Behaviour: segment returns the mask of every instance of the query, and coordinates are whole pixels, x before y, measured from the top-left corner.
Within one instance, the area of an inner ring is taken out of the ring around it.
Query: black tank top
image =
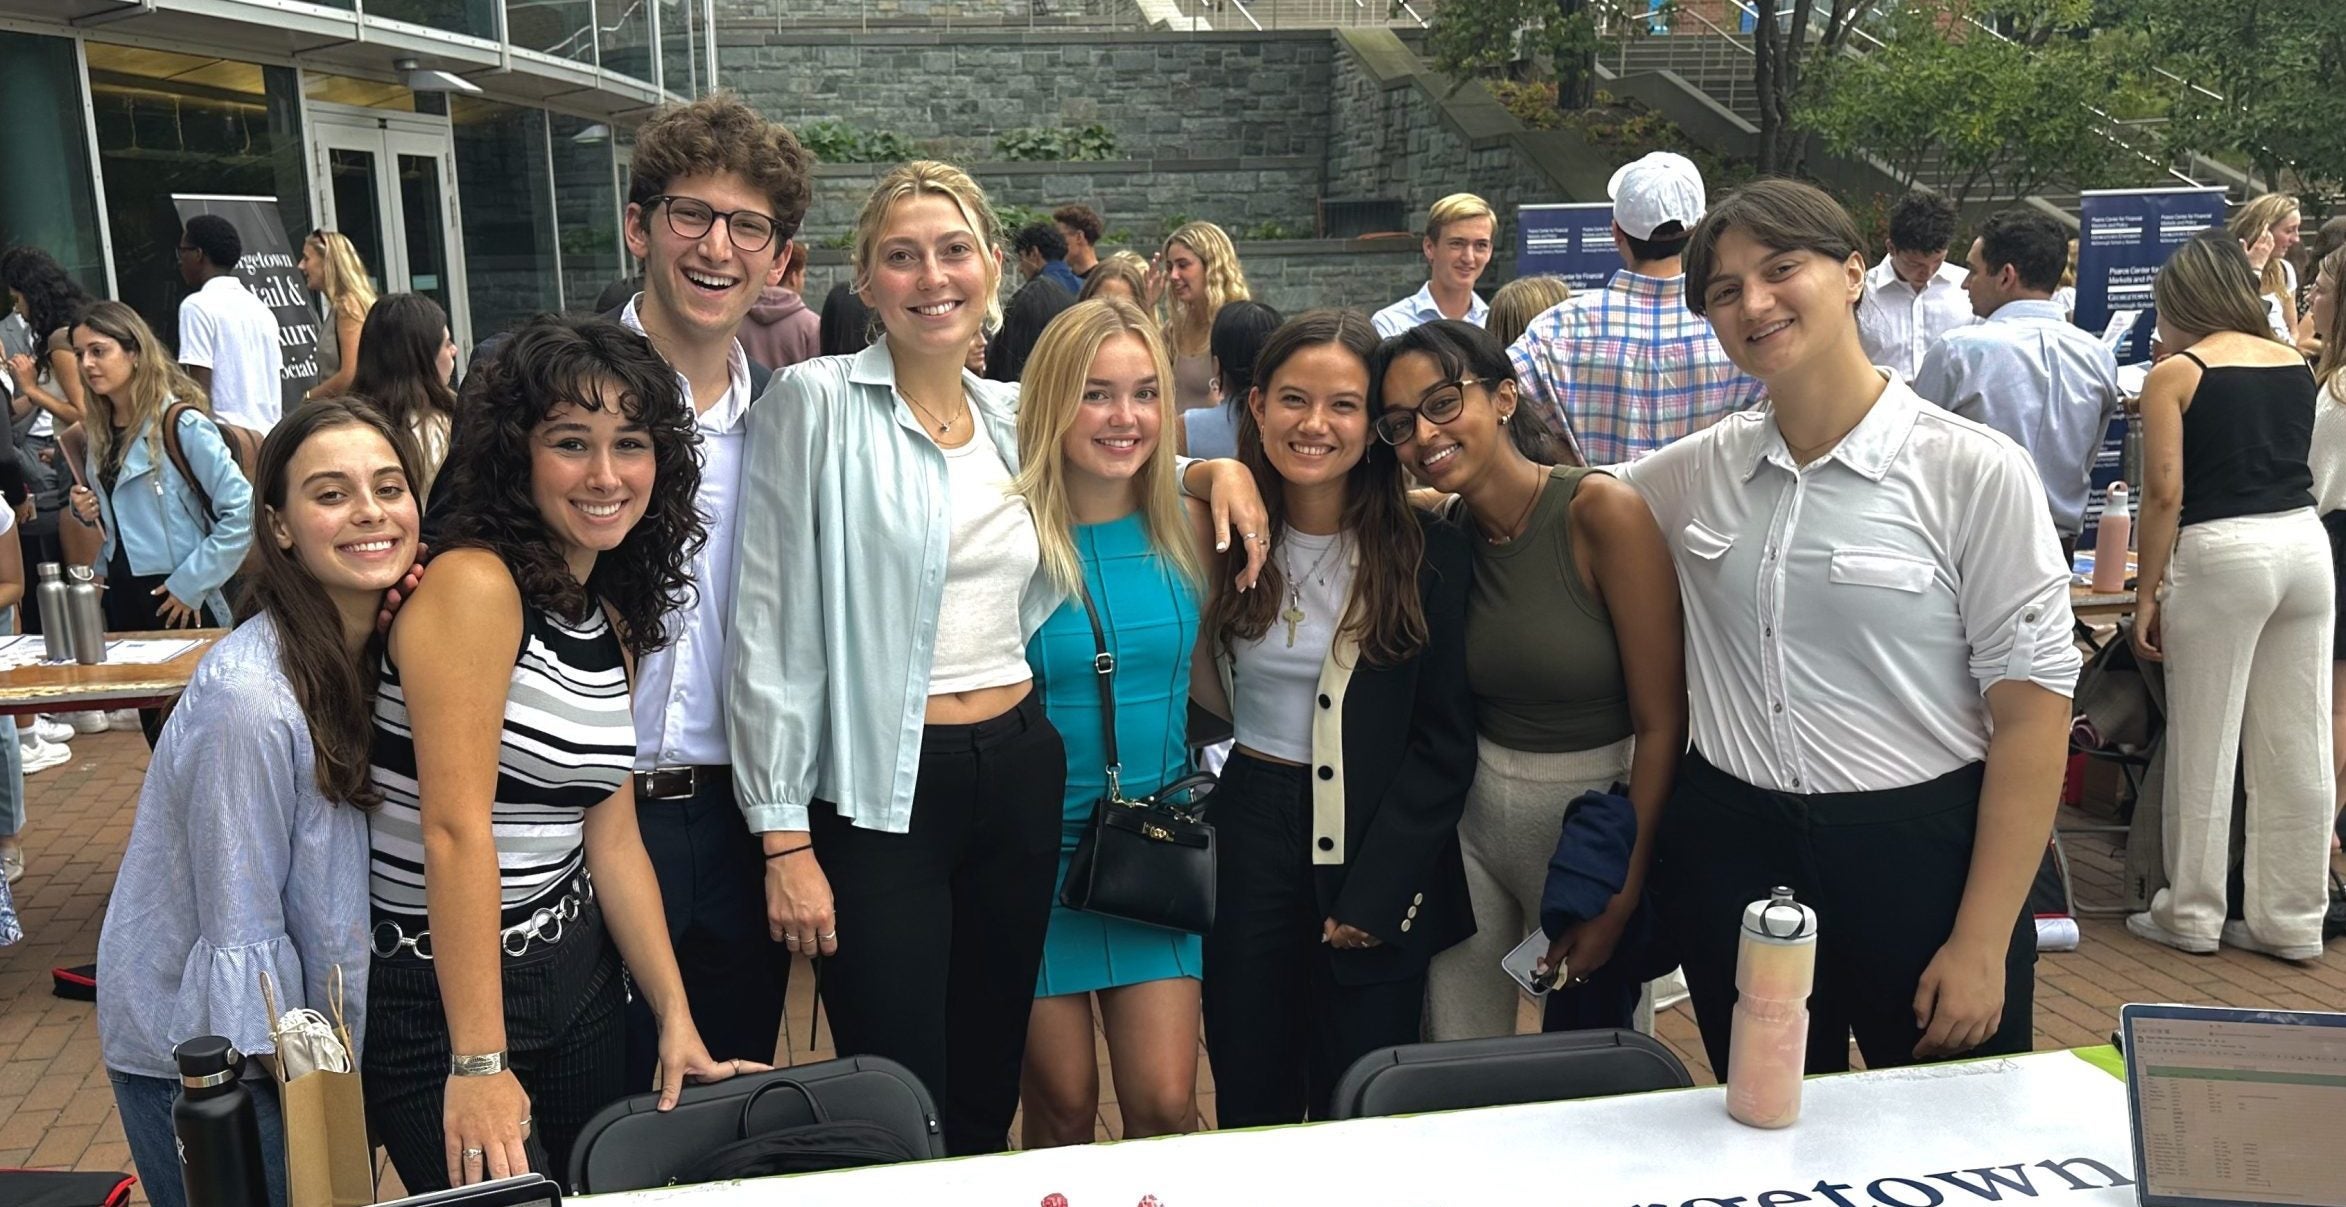
[[[2314,505],[2308,460],[2318,386],[2304,364],[2210,366],[2188,350],[2183,355],[2202,367],[2203,375],[2183,416],[2183,493],[2180,520],[2182,526],[2219,519],[2284,512]]]

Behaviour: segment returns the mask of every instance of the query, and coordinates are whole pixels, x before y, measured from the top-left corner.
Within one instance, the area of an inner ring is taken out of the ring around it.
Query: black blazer
[[[1335,665],[1324,671],[1314,730],[1314,881],[1322,914],[1377,936],[1380,947],[1332,951],[1335,977],[1341,984],[1371,984],[1421,974],[1433,955],[1471,936],[1475,929],[1456,831],[1477,764],[1473,703],[1466,676],[1464,625],[1474,559],[1463,530],[1426,512],[1415,513],[1426,542],[1417,582],[1429,640],[1416,656],[1391,667],[1359,663],[1346,676]],[[1337,851],[1333,826],[1340,811],[1342,847]]]

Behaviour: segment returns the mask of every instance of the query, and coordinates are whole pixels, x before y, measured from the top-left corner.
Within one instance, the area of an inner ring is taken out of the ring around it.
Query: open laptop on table
[[[2346,1207],[2346,1014],[2130,1003],[2120,1010],[2138,1198],[2145,1207]]]

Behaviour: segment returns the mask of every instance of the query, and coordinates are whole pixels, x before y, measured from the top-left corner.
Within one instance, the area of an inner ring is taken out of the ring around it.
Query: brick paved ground
[[[74,761],[28,781],[28,875],[16,886],[27,942],[0,952],[0,1166],[131,1170],[98,1051],[93,1006],[50,996],[49,968],[92,961],[106,900],[128,833],[146,752],[137,734],[106,734],[76,739]],[[2080,952],[2045,956],[2039,967],[2037,1047],[2056,1048],[2107,1042],[2121,1002],[2148,1000],[2334,1010],[2346,1008],[2346,942],[2333,943],[2323,961],[2302,967],[2228,949],[2213,957],[2190,957],[2132,938],[2114,918],[2088,918]],[[2069,844],[2082,902],[2113,899],[2116,870],[2108,838],[2093,836]],[[830,1056],[828,1029],[810,1031],[811,979],[802,967],[792,981],[787,1049],[794,1063]],[[1657,1030],[1703,1081],[1712,1079],[1687,1008],[1681,1005],[1661,1013]],[[1112,1099],[1101,1107],[1100,1135],[1119,1132],[1121,1119]],[[1213,1085],[1201,1059],[1200,1100],[1209,1124],[1213,1117]],[[1103,1095],[1114,1095],[1103,1069]]]

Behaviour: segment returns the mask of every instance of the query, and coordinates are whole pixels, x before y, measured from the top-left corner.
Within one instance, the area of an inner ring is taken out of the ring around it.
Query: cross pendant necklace
[[[1285,549],[1281,549],[1281,561],[1286,580],[1287,606],[1279,615],[1286,627],[1286,648],[1295,648],[1300,624],[1307,618],[1300,606],[1300,594],[1303,580],[1317,574],[1333,552],[1345,543],[1340,534],[1319,556],[1302,576],[1295,575],[1284,557]]]

